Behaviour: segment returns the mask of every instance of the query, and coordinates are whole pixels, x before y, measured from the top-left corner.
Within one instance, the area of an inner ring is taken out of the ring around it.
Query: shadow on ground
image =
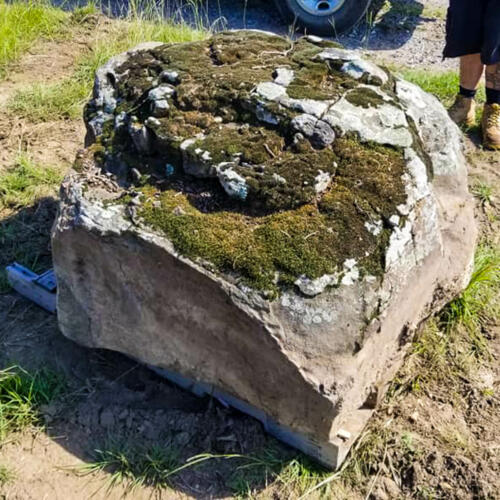
[[[81,347],[63,337],[58,330],[56,318],[14,294],[0,295],[0,370],[15,365],[32,374],[42,367],[62,376],[67,385],[66,394],[40,409],[45,432],[52,440],[89,465],[75,467],[74,474],[80,474],[101,469],[112,478],[115,472],[154,488],[168,487],[196,498],[217,498],[263,488],[271,475],[278,472],[295,458],[304,463],[309,461],[267,435],[258,421],[223,406],[211,398],[199,398],[171,384],[143,366],[118,353]],[[177,473],[171,473],[193,458],[204,454],[201,464],[188,467]],[[85,492],[90,493],[102,486],[102,476],[101,483],[90,480]]]

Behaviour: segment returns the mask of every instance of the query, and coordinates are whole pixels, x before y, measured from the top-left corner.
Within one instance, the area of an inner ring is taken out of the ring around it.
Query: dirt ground
[[[15,435],[0,448],[0,463],[14,472],[14,478],[0,488],[0,499],[117,499],[126,496],[130,498],[230,498],[241,473],[239,459],[216,459],[199,468],[187,469],[173,478],[171,488],[160,491],[150,487],[140,487],[130,493],[122,484],[109,489],[110,472],[100,472],[84,475],[84,467],[95,459],[95,450],[111,442],[137,442],[146,447],[156,445],[179,450],[181,461],[201,453],[250,455],[269,449],[284,462],[297,454],[265,434],[260,424],[251,418],[221,406],[209,398],[200,399],[168,383],[149,370],[116,353],[83,348],[64,338],[58,331],[56,319],[13,292],[0,295],[0,368],[15,363],[30,372],[45,366],[65,375],[69,392],[62,400],[42,408],[45,428]],[[494,391],[485,398],[485,388],[497,388],[500,381],[500,325],[491,323],[487,332],[491,357],[473,378],[464,380],[459,393],[450,393],[446,381],[421,394],[410,393],[385,403],[370,424],[397,435],[409,435],[406,453],[399,448],[385,453],[378,470],[363,485],[333,484],[328,498],[375,498],[380,500],[398,498],[424,498],[489,499],[500,498],[500,436],[498,432],[499,400]],[[36,82],[53,82],[71,75],[76,58],[88,48],[90,39],[110,21],[101,21],[89,31],[84,30],[63,41],[38,43],[0,84],[0,175],[12,166],[16,153],[26,149],[38,163],[66,170],[83,142],[84,128],[81,120],[64,120],[34,124],[11,115],[4,106],[15,90]],[[375,45],[371,47],[380,59],[425,68],[437,66],[442,38],[443,19],[417,21],[428,28],[404,28],[399,41],[401,52]],[[49,230],[57,208],[55,198],[48,198],[18,212],[0,212],[0,223],[4,229],[16,223],[29,226],[26,240],[38,238],[47,250],[38,265],[50,266]],[[473,188],[480,182],[500,187],[500,157],[478,148],[478,138],[470,135],[465,141],[471,167],[470,183]],[[483,233],[491,242],[499,244],[500,197],[497,191],[490,203],[478,203],[477,214]],[[252,486],[262,498],[285,499],[294,497],[280,485],[269,484],[265,474],[253,478]],[[0,266],[6,265],[10,256],[0,251]]]

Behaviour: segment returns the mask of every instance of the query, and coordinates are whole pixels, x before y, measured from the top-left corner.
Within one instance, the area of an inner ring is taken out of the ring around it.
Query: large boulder
[[[59,214],[53,230],[54,265],[58,280],[58,318],[63,334],[84,345],[120,351],[149,365],[197,393],[207,392],[259,418],[270,431],[331,467],[339,466],[404,358],[405,349],[419,323],[462,290],[470,274],[476,231],[459,131],[435,97],[351,52],[312,36],[293,41],[262,32],[243,31],[218,34],[205,41],[181,44],[149,44],[112,59],[97,72],[93,98],[86,107],[87,142],[62,186]]]

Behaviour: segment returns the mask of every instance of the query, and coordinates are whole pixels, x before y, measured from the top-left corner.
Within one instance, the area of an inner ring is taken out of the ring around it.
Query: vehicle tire
[[[301,29],[314,34],[330,36],[344,32],[353,27],[363,16],[372,0],[275,0],[276,6],[285,20],[290,23],[295,23]]]

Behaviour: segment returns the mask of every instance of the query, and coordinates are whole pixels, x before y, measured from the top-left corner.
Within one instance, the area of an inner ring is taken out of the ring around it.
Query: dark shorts
[[[491,65],[500,62],[500,0],[450,0],[446,26],[446,46],[444,52],[444,57],[449,58],[458,57],[466,55],[480,53],[483,64]]]

